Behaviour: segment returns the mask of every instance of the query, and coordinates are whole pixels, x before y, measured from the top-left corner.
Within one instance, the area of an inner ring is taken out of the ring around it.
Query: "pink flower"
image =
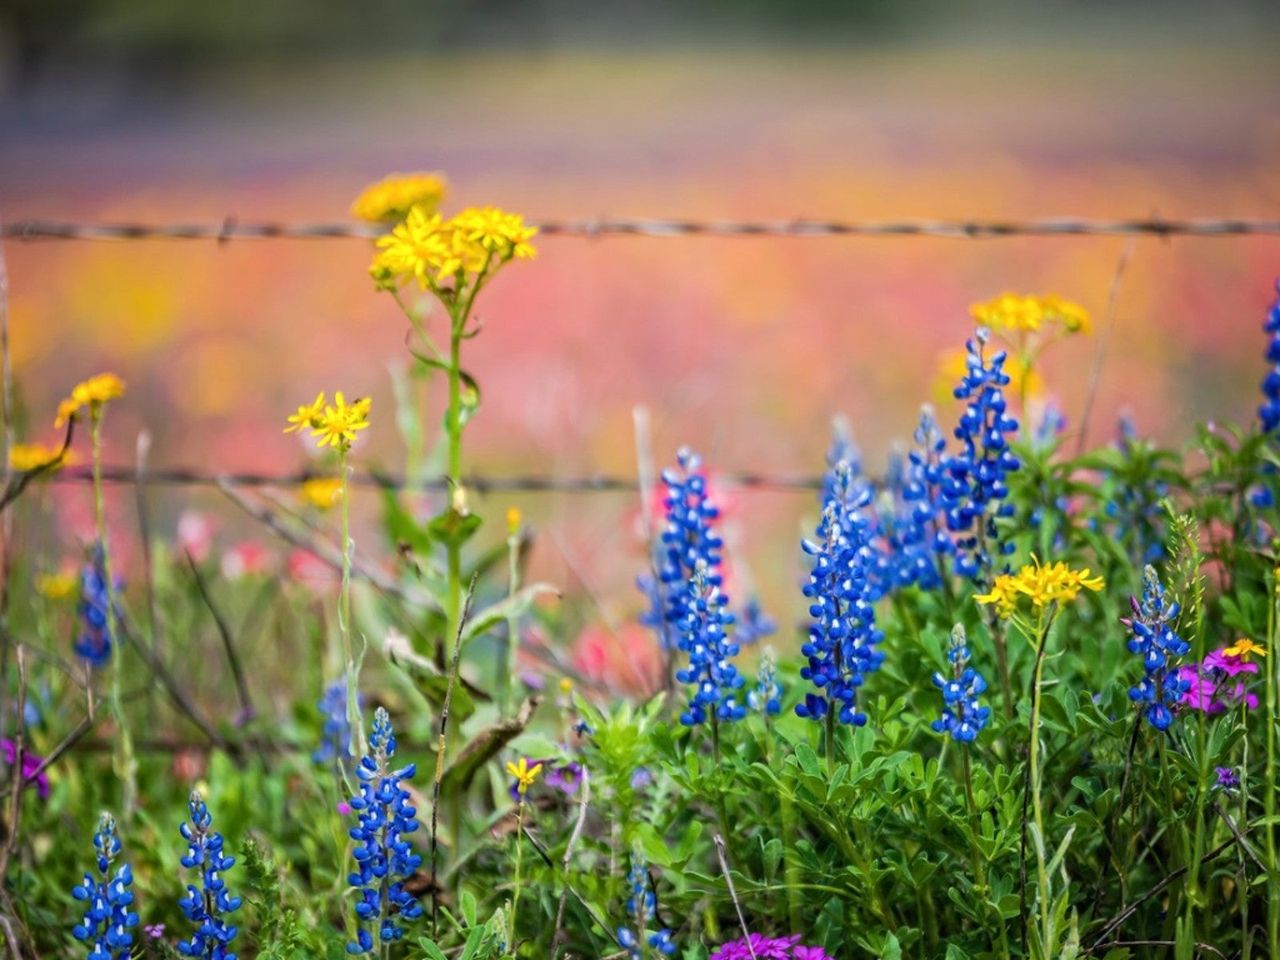
[[[792,960],[834,960],[820,947],[816,947],[799,945],[794,948],[792,955]]]
[[[711,955],[710,960],[750,960],[753,953],[757,960],[792,960],[794,955],[791,951],[801,938],[797,935],[779,938],[767,938],[760,934],[752,933],[749,940],[741,939],[723,944]]]
[[[221,560],[222,575],[229,580],[236,580],[246,575],[266,572],[268,565],[269,553],[263,545],[255,541],[244,541],[224,553]]]
[[[50,788],[47,774],[40,768],[44,761],[43,757],[31,753],[24,749],[22,767],[24,780],[28,786],[35,784],[39,800],[47,800]],[[15,761],[17,752],[16,743],[8,738],[1,738],[0,743],[0,752],[3,756],[5,765],[11,768]]]
[[[1205,658],[1203,665],[1205,669],[1217,671],[1233,677],[1241,673],[1258,673],[1259,665],[1255,662],[1245,660],[1239,657],[1228,655],[1225,647],[1220,647]]]
[[[212,521],[204,514],[188,510],[179,516],[176,529],[176,538],[179,551],[189,554],[197,562],[202,562],[207,558],[212,544],[214,528]]]
[[[1184,705],[1206,713],[1221,712],[1222,708],[1214,699],[1217,685],[1199,665],[1185,665],[1178,668],[1179,679],[1189,682],[1190,686],[1179,701]]]

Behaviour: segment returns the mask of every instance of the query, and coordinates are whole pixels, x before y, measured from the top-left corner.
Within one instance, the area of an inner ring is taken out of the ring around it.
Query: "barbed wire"
[[[1077,217],[1053,217],[1019,220],[987,219],[911,219],[875,220],[802,219],[746,221],[608,217],[566,220],[531,220],[544,236],[673,238],[678,237],[743,237],[831,238],[838,237],[928,237],[948,239],[989,239],[1013,237],[1148,236],[1165,238],[1181,236],[1216,238],[1280,234],[1280,218],[1230,217],[1098,219]],[[244,221],[229,216],[219,223],[86,223],[41,219],[20,220],[0,225],[0,237],[24,241],[57,240],[211,240],[215,241],[289,239],[371,239],[388,232],[386,225],[343,222],[282,222]]]
[[[139,470],[127,467],[104,465],[101,478],[107,483],[191,487],[298,487],[312,480],[332,478],[332,474],[315,471],[276,474],[253,472],[209,472],[179,467]],[[629,476],[599,473],[563,477],[533,474],[463,477],[463,485],[476,494],[508,492],[636,492],[639,486],[637,479]],[[777,491],[804,491],[822,489],[822,476],[777,474],[746,471],[712,474],[716,486]],[[377,471],[361,471],[351,474],[350,483],[355,486],[385,490],[430,492],[449,489],[449,480],[438,476],[412,480],[400,474]],[[45,481],[55,483],[89,483],[94,479],[91,467],[65,467],[46,476]]]

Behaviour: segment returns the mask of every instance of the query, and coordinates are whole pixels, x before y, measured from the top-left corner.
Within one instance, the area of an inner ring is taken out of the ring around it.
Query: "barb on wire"
[[[635,236],[658,238],[695,237],[779,237],[802,238],[860,237],[930,237],[948,239],[1075,236],[1233,237],[1255,235],[1280,235],[1280,218],[1207,217],[1168,219],[1160,217],[1100,219],[1064,216],[1016,220],[992,219],[909,219],[879,220],[799,219],[750,221],[641,218],[602,218],[530,221],[545,236],[574,236],[592,238]],[[344,222],[295,223],[242,221],[230,216],[221,222],[156,224],[132,222],[84,223],[29,218],[0,225],[0,236],[21,240],[211,240],[221,243],[232,240],[307,239],[371,239],[387,231],[385,226]]]
[[[631,476],[598,473],[567,477],[540,475],[475,476],[463,478],[467,489],[478,494],[501,492],[629,492],[637,490],[637,479]],[[149,485],[188,486],[226,486],[236,488],[295,487],[326,475],[308,471],[277,474],[249,472],[229,473],[210,473],[190,468],[174,467],[147,470],[142,479]],[[720,486],[781,491],[821,489],[822,477],[815,475],[791,475],[742,471],[715,475]],[[352,485],[389,490],[440,491],[449,489],[445,477],[433,477],[414,482],[399,474],[377,471],[352,473]],[[86,483],[92,481],[92,471],[86,467],[65,467],[48,477],[48,483]],[[134,468],[108,465],[102,468],[103,482],[117,484],[135,484],[140,475]]]

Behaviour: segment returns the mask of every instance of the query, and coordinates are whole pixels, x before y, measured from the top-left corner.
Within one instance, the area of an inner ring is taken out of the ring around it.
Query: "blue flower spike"
[[[1141,598],[1130,597],[1132,616],[1120,621],[1131,632],[1127,645],[1130,652],[1143,658],[1144,677],[1128,691],[1130,699],[1141,706],[1144,717],[1154,729],[1164,732],[1173,724],[1174,716],[1173,709],[1191,687],[1191,681],[1180,676],[1178,660],[1190,652],[1190,645],[1173,630],[1181,610],[1179,604],[1167,598],[1154,568],[1148,564],[1143,571],[1143,590]]]
[[[241,906],[242,898],[229,894],[223,874],[236,863],[233,857],[225,855],[223,836],[212,828],[212,817],[205,802],[199,792],[192,792],[189,801],[189,821],[182,823],[179,829],[188,846],[187,852],[181,859],[182,867],[200,872],[200,886],[187,885],[187,895],[179,900],[179,906],[187,918],[196,928],[190,939],[177,943],[178,952],[184,956],[203,958],[207,960],[237,960],[232,946],[239,929],[225,920],[226,915],[233,913]]]
[[[94,837],[96,876],[86,871],[83,883],[72,888],[73,898],[86,904],[86,910],[81,922],[72,928],[74,938],[88,945],[87,957],[91,960],[125,960],[130,956],[133,937],[129,931],[139,923],[138,914],[131,909],[135,898],[131,889],[133,878],[131,869],[127,862],[113,869],[113,865],[122,850],[114,819],[104,812]]]
[[[348,954],[364,954],[401,939],[405,932],[404,923],[422,917],[422,905],[403,885],[422,864],[422,857],[414,852],[408,837],[420,827],[404,783],[417,772],[414,763],[393,770],[391,763],[397,744],[387,712],[381,706],[376,710],[369,740],[369,753],[361,759],[355,771],[360,783],[359,792],[349,803],[359,822],[349,832],[356,845],[353,852],[356,867],[349,876],[349,884],[358,891],[356,941],[347,943]]]
[[[949,734],[956,742],[973,743],[990,718],[990,708],[981,704],[979,698],[988,688],[983,677],[969,665],[970,656],[964,627],[958,623],[953,629],[947,655],[951,670],[950,678],[936,671],[932,680],[942,694],[943,704],[941,717],[933,722],[932,727],[936,732]]]

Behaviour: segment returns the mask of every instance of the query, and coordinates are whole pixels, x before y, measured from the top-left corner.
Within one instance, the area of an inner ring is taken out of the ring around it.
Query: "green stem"
[[[358,704],[358,670],[354,655],[350,629],[351,617],[351,589],[352,543],[350,532],[350,498],[348,449],[340,446],[339,451],[341,540],[342,544],[342,566],[338,613],[339,629],[343,653],[347,695],[347,719],[352,740],[352,754],[358,757],[366,754],[366,745],[363,723]]]
[[[114,575],[108,541],[104,488],[102,478],[102,429],[103,411],[99,406],[90,410],[91,426],[93,487],[96,535],[102,559],[102,570],[106,600],[105,629],[108,647],[112,654],[112,667],[110,696],[112,713],[119,731],[118,748],[114,761],[115,769],[123,784],[122,810],[125,818],[131,818],[136,807],[137,793],[137,766],[132,737],[123,709],[122,693],[123,679],[123,636],[115,629],[117,604]]]
[[[507,617],[507,637],[505,670],[500,682],[502,713],[509,716],[514,706],[515,680],[518,666],[519,638],[517,617],[513,614]],[[519,588],[519,523],[514,523],[509,526],[507,545],[508,549],[508,598],[514,597]]]
[[[461,474],[462,451],[461,438],[461,379],[460,354],[465,315],[454,316],[450,337],[450,355],[448,367],[448,406],[446,416],[447,454],[447,472],[451,508],[460,513],[465,510],[466,503]],[[456,538],[451,538],[447,545],[447,587],[445,600],[446,632],[442,648],[446,653],[444,663],[452,662],[453,644],[457,642],[458,622],[462,591],[461,578],[461,545]]]
[[[1267,638],[1268,655],[1266,671],[1266,751],[1264,805],[1266,824],[1265,838],[1267,874],[1267,928],[1269,956],[1280,957],[1280,873],[1277,862],[1275,835],[1276,794],[1277,790],[1275,763],[1275,736],[1277,721],[1277,671],[1280,667],[1280,655],[1276,651],[1277,601],[1280,596],[1280,582],[1274,572],[1271,583],[1271,601],[1268,605]],[[1248,771],[1241,771],[1246,777]]]
[[[515,850],[513,884],[510,923],[508,941],[508,948],[514,956],[516,940],[518,908],[521,890],[522,879],[521,875],[522,871],[523,827],[525,806],[524,795],[522,791],[518,802],[517,821],[517,829],[515,837]]]

